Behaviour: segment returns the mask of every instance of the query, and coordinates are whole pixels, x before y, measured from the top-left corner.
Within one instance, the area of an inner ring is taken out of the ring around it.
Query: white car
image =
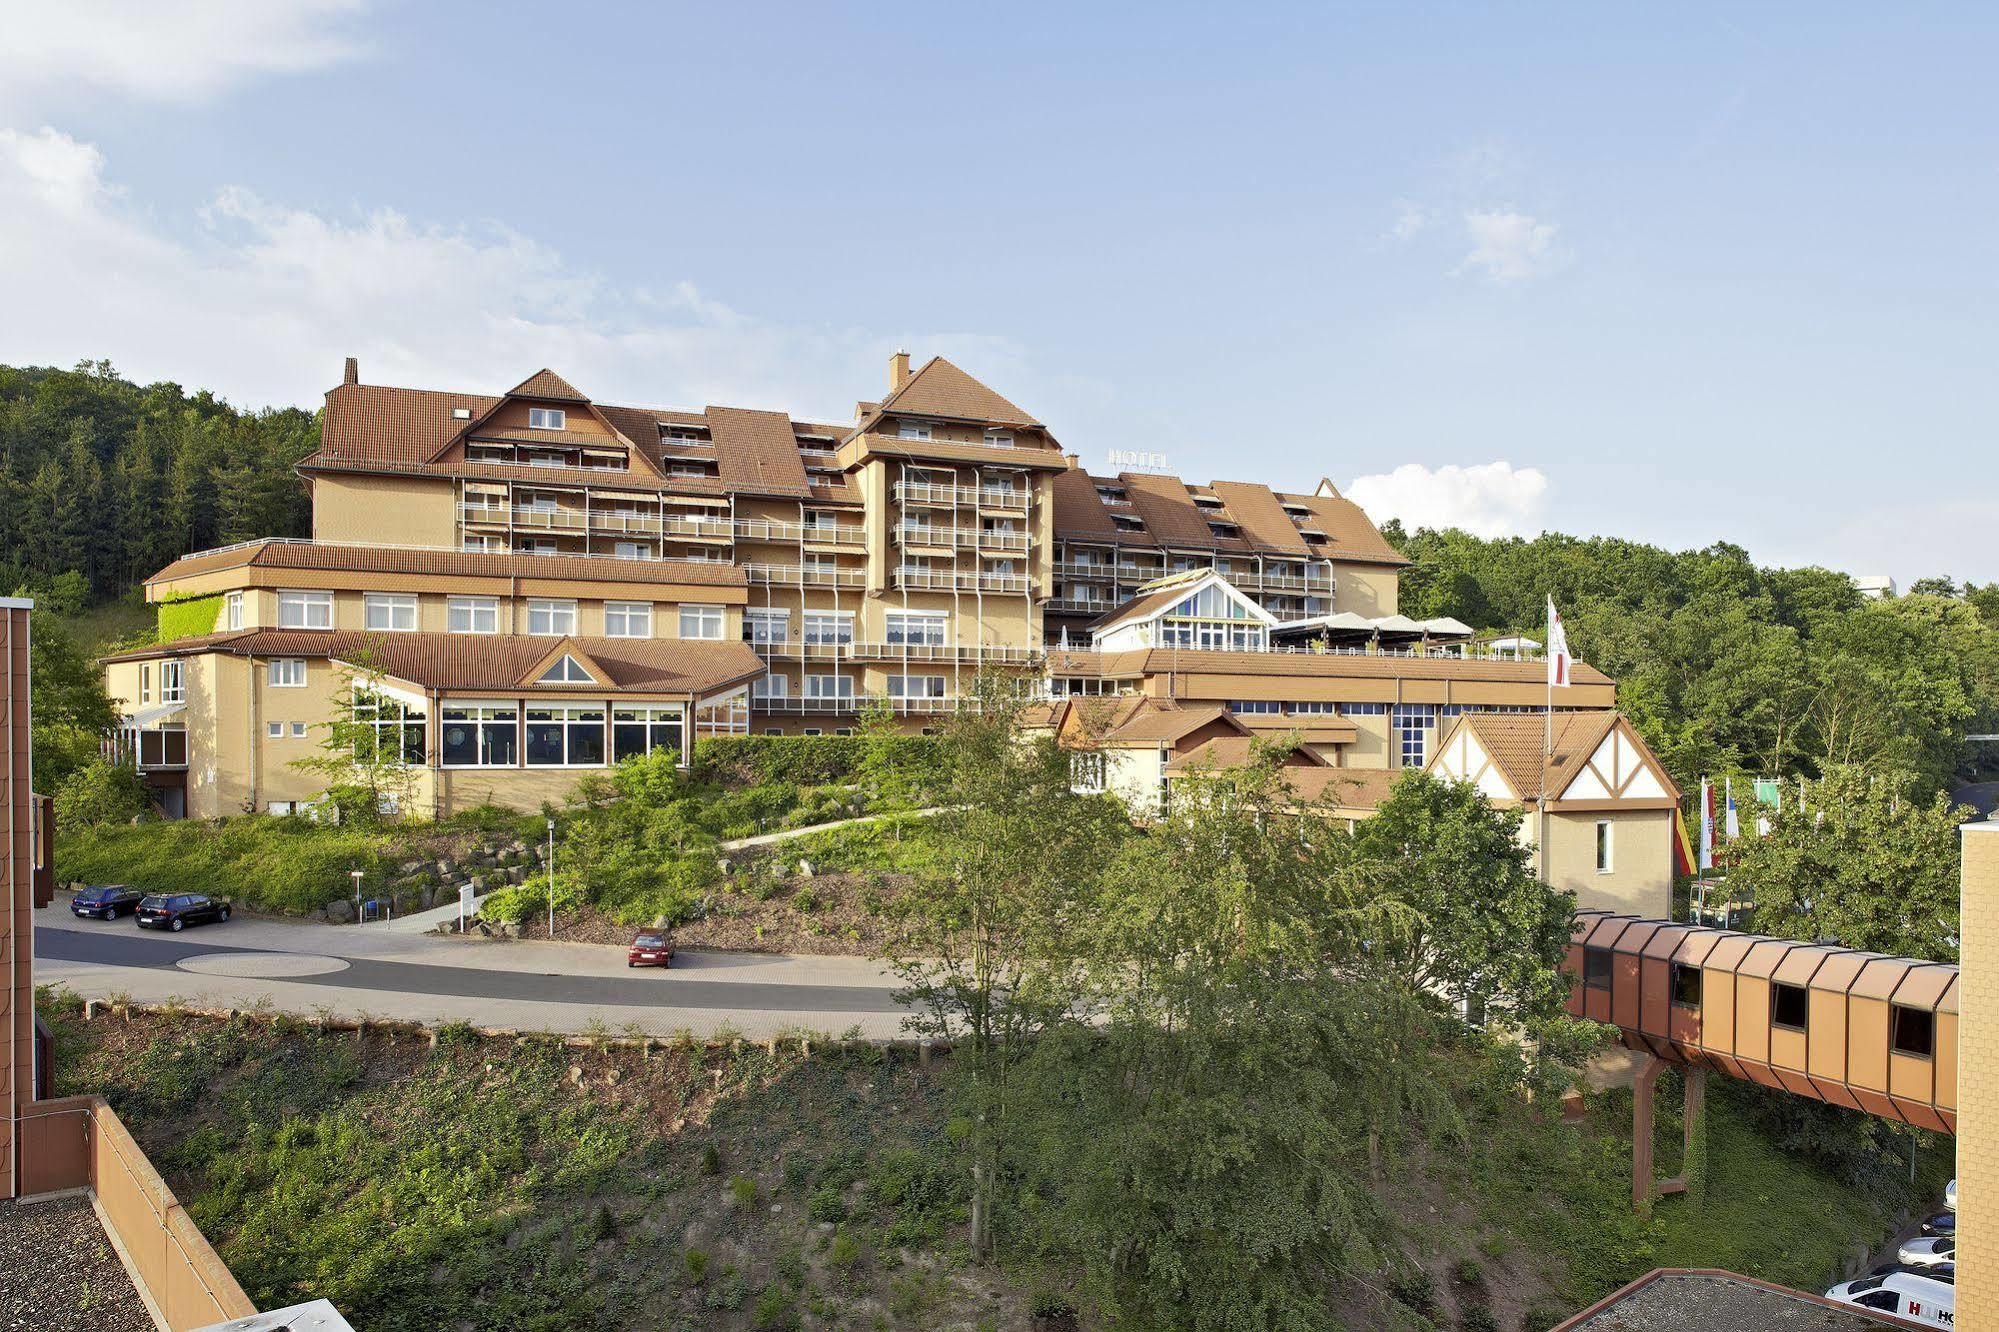
[[[1926,1267],[1954,1261],[1955,1242],[1954,1237],[1920,1237],[1905,1241],[1898,1250],[1898,1260],[1905,1264]]]
[[[1957,1181],[1954,1177],[1947,1184],[1944,1196],[1944,1204],[1947,1209],[1953,1212],[1957,1211]]]
[[[1834,1286],[1824,1293],[1828,1300],[1892,1315],[1916,1324],[1944,1328],[1954,1328],[1954,1285],[1907,1272],[1866,1277]]]

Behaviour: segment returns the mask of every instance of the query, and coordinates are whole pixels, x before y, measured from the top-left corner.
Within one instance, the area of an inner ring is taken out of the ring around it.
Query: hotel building
[[[1323,766],[1380,772],[1428,763],[1442,727],[1463,714],[1542,708],[1547,701],[1542,665],[1476,648],[1454,621],[1416,623],[1396,614],[1400,557],[1358,507],[1323,481],[1307,494],[1231,480],[1199,485],[1151,472],[1092,475],[1041,421],[942,357],[915,369],[897,353],[885,392],[839,425],[738,407],[666,410],[597,403],[548,369],[497,395],[365,385],[353,360],[326,398],[320,447],[297,467],[312,497],[313,535],[188,554],[148,580],[167,641],[106,659],[107,679],[127,718],[123,740],[170,814],[205,816],[296,808],[323,783],[292,764],[319,749],[338,694],[358,666],[371,678],[380,727],[399,736],[417,769],[420,812],[442,814],[486,800],[530,807],[565,795],[580,773],[662,745],[684,752],[704,733],[834,734],[850,729],[863,701],[880,697],[914,730],[952,710],[982,667],[1030,670],[1054,698],[1131,694],[1175,707],[1214,705],[1256,731],[1309,730]],[[1605,713],[1615,705],[1612,681],[1580,663],[1555,709]]]

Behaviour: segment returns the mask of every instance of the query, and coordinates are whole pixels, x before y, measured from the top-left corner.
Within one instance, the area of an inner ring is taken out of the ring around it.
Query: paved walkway
[[[770,833],[717,842],[718,849],[726,852],[771,845],[840,828],[906,817],[918,818],[931,817],[944,812],[947,807],[931,807],[910,811],[902,811],[855,817]]]
[[[247,1008],[263,1004],[294,1013],[475,1024],[570,1033],[596,1029],[705,1036],[727,1028],[756,1039],[798,1029],[882,1038],[900,1035],[903,1012],[890,997],[897,983],[872,962],[858,958],[699,951],[682,952],[670,970],[627,969],[622,949],[589,944],[433,936],[378,923],[350,926],[243,918],[173,934],[138,930],[129,917],[113,922],[76,919],[61,896],[53,907],[35,912],[36,982],[62,985],[81,996]]]

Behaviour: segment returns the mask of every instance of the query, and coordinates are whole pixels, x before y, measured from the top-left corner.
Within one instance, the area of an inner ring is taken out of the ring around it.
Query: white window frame
[[[286,731],[286,724],[281,721],[269,721],[267,725],[267,739],[275,740],[284,738]]]
[[[489,635],[499,633],[499,603],[497,598],[481,597],[452,597],[447,600],[447,630],[452,633]]]
[[[541,407],[529,407],[529,428],[541,430],[566,430],[566,409]]]
[[[290,738],[299,739],[306,738],[308,723],[301,721],[290,722]]]
[[[243,592],[233,591],[226,594],[224,600],[224,628],[229,631],[242,630],[244,623],[244,603]]]
[[[636,541],[616,540],[613,553],[616,558],[640,560],[650,560],[656,558],[654,549],[649,543]]]
[[[520,710],[515,703],[450,702],[442,705],[440,727],[446,729],[455,726],[472,728],[471,743],[477,757],[472,763],[452,762],[444,757],[444,729],[440,730],[438,741],[439,766],[447,768],[490,768],[511,769],[520,767],[524,737],[520,729]],[[486,757],[489,751],[486,732],[489,727],[511,731],[514,759],[506,762],[487,762]]]
[[[577,632],[577,604],[574,600],[534,598],[528,601],[528,634],[532,636],[574,636]]]
[[[835,646],[850,646],[854,640],[854,617],[852,612],[831,612],[807,611],[802,613],[802,642],[808,645]],[[824,636],[830,626],[834,637],[829,640]],[[815,621],[820,622],[815,629]]]
[[[364,593],[364,628],[371,632],[414,632],[418,629],[419,606],[418,597],[413,594]]]
[[[273,658],[267,664],[267,685],[272,688],[291,688],[304,687],[308,682],[308,668],[305,660],[300,658]]]
[[[169,660],[160,662],[159,694],[161,705],[185,703],[185,677],[184,662],[177,660]]]
[[[139,691],[139,702],[143,705],[149,704],[151,700],[151,687],[152,675],[150,663],[141,663],[138,669]]]
[[[889,611],[884,613],[884,642],[891,646],[941,647],[947,643],[949,614],[942,612]],[[921,630],[920,636],[912,638],[912,632]]]
[[[744,641],[753,645],[781,645],[788,641],[790,618],[790,612],[784,609],[752,608],[744,611]],[[774,637],[771,632],[773,624],[777,629]]]
[[[330,591],[302,590],[280,590],[278,594],[278,627],[282,629],[331,629],[333,625],[333,597]]]
[[[522,767],[530,768],[596,768],[606,766],[610,753],[609,710],[603,702],[589,702],[572,704],[528,703],[523,710],[524,725],[521,736]],[[530,727],[558,725],[562,728],[563,752],[561,762],[537,761],[530,756]],[[573,761],[575,735],[592,729],[598,730],[601,757],[594,761]]]
[[[898,420],[897,439],[916,441],[930,441],[932,437],[932,427],[929,422],[908,420]]]
[[[726,631],[726,623],[722,607],[713,605],[683,604],[678,610],[679,637],[684,640],[718,641],[724,638]]]
[[[613,638],[651,638],[653,634],[653,603],[640,601],[605,601],[604,606],[605,636]]]
[[[782,700],[788,698],[788,677],[778,674],[767,674],[752,681],[750,695],[753,702],[761,700]]]
[[[804,676],[804,697],[808,699],[836,700],[851,701],[854,696],[854,678],[846,673],[809,673]],[[835,688],[827,688],[829,681]]]
[[[1609,874],[1614,872],[1614,836],[1615,824],[1613,820],[1606,819],[1595,821],[1595,848],[1596,874]]]
[[[886,678],[885,692],[888,697],[896,699],[914,699],[943,700],[949,685],[943,674],[922,673],[918,674],[889,674]],[[910,682],[923,682],[923,688],[917,692],[910,692]],[[931,692],[931,686],[934,682],[935,692]]]

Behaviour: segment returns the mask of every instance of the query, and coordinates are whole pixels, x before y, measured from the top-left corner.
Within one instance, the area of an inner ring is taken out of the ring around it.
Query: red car
[[[628,950],[628,967],[649,966],[670,967],[674,953],[670,932],[648,930],[637,933]]]

